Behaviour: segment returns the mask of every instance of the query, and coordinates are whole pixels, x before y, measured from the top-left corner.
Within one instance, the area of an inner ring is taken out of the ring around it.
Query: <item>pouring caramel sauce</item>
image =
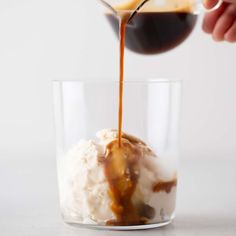
[[[116,218],[116,219],[109,220],[105,223],[110,226],[124,226],[146,224],[155,217],[156,213],[154,208],[142,201],[134,203],[132,198],[136,189],[140,175],[140,162],[144,157],[148,157],[152,158],[155,157],[155,153],[141,140],[133,136],[123,133],[121,139],[121,146],[119,146],[118,131],[117,133],[117,137],[109,143],[107,145],[105,154],[98,159],[103,164],[105,176],[109,185],[109,191],[108,193],[111,200],[111,204],[110,207]],[[169,181],[159,181],[153,185],[152,192],[158,192],[165,191],[166,193],[170,193],[171,189],[176,186],[177,182],[176,176],[174,179]]]
[[[152,55],[162,53],[170,50],[176,47],[186,40],[193,30],[197,21],[197,16],[194,12],[194,5],[188,0],[164,0],[163,2],[159,1],[159,5],[156,1],[150,0],[143,5],[139,11],[134,11],[140,3],[144,2],[139,0],[135,0],[126,2],[126,4],[118,5],[114,7],[117,12],[117,15],[109,13],[105,14],[114,32],[118,36],[120,36],[119,20],[125,17],[129,19],[126,25],[125,47],[136,53]]]
[[[116,10],[124,10],[119,16],[119,27],[120,49],[119,93],[118,125],[118,137],[107,145],[105,155],[100,160],[103,164],[106,178],[109,184],[109,196],[111,200],[111,209],[117,219],[107,221],[106,224],[112,226],[124,226],[144,224],[148,223],[148,220],[152,219],[156,214],[154,208],[141,201],[137,206],[131,201],[138,182],[140,174],[140,161],[148,152],[154,156],[155,156],[145,143],[135,137],[122,133],[123,102],[124,84],[124,60],[125,40],[127,23],[131,14],[129,10],[133,10],[137,5],[137,0],[129,1],[129,4],[117,7]],[[168,182],[162,181],[153,186],[153,192],[165,191],[166,193],[170,192],[172,188],[176,186],[177,180],[175,179]]]

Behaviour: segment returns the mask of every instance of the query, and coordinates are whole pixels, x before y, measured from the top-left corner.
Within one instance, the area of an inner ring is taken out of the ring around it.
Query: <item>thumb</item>
[[[204,6],[208,9],[210,9],[217,5],[217,3],[220,1],[218,0],[204,0],[203,2]],[[231,0],[233,1],[235,0]]]
[[[222,0],[203,0],[203,2],[204,6],[208,9],[210,9],[217,5],[218,2]],[[236,4],[236,0],[223,0],[224,2]]]

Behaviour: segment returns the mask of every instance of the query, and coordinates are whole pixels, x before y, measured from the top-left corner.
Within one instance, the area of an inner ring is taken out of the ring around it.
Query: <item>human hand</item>
[[[214,11],[207,13],[206,14],[204,18],[203,25],[203,30],[207,33],[212,34],[213,39],[216,41],[221,41],[236,42],[236,0],[225,0],[219,8]],[[205,4],[204,2],[206,8],[211,8],[213,7],[217,4],[218,0],[205,0]]]

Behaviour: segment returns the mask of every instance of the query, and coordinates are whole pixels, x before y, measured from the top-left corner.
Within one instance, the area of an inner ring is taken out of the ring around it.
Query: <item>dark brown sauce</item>
[[[192,31],[195,25],[198,17],[194,14],[189,12],[141,12],[137,13],[127,25],[126,30],[126,37],[125,44],[127,48],[135,52],[143,54],[155,54],[164,52],[174,48],[183,42],[189,35]],[[107,18],[111,25],[117,35],[119,35],[119,23],[117,17],[111,14],[106,14]]]
[[[129,40],[131,39],[126,40],[126,31],[129,32],[129,27],[127,27],[127,18],[123,18],[119,23],[118,26],[120,38],[120,70],[119,93],[118,129],[118,138],[107,145],[105,156],[100,159],[104,166],[104,170],[106,178],[109,184],[109,196],[111,200],[111,209],[117,219],[107,221],[105,224],[115,226],[124,226],[144,224],[146,223],[155,216],[155,209],[141,201],[138,205],[134,205],[132,201],[132,197],[135,192],[140,173],[139,160],[146,154],[139,146],[146,146],[142,141],[134,137],[122,133],[123,100],[124,65],[124,55],[125,43],[129,48]],[[153,189],[154,192],[163,191],[169,193],[172,187],[176,185],[176,183],[169,182],[156,184]],[[145,152],[152,153],[152,151],[147,147]],[[114,21],[113,15],[107,17]]]
[[[111,200],[111,204],[110,207],[116,218],[112,220],[107,221],[106,224],[112,226],[123,226],[145,224],[154,217],[156,213],[154,208],[147,204],[140,202],[135,204],[131,201],[136,188],[140,174],[140,165],[139,161],[147,155],[153,156],[154,154],[146,145],[143,141],[136,138],[123,132],[121,142],[121,148],[119,145],[119,140],[116,139],[109,143],[106,148],[106,152],[104,156],[100,157],[99,161],[104,165],[104,172],[109,185],[109,191],[108,193]],[[165,181],[158,182],[153,188],[153,192],[158,192],[165,191],[166,193],[170,193],[171,189],[177,185],[177,179],[172,179],[174,180],[163,182]]]
[[[111,201],[111,208],[117,219],[108,221],[106,225],[127,225],[144,224],[146,220],[139,216],[139,212],[133,204],[131,199],[136,188],[137,183],[139,176],[139,158],[141,158],[141,153],[139,149],[127,140],[123,139],[120,148],[118,140],[115,140],[109,144],[108,144],[107,148],[106,155],[103,162],[105,171],[105,175],[108,181],[109,185],[109,194]]]
[[[140,202],[134,205],[132,201],[132,197],[136,188],[140,173],[140,166],[139,162],[141,158],[143,158],[145,154],[142,149],[145,144],[140,140],[132,136],[126,134],[122,134],[121,147],[119,145],[118,139],[116,139],[107,145],[105,156],[100,158],[100,162],[103,163],[106,178],[109,184],[109,196],[111,200],[111,209],[114,214],[117,218],[114,220],[110,220],[105,223],[108,225],[123,226],[143,224],[147,223],[149,219],[152,219],[155,215],[155,209],[147,204]],[[148,148],[147,150],[148,154],[149,152]]]
[[[174,180],[166,182],[159,182],[153,187],[153,191],[155,192],[159,192],[163,191],[167,193],[170,193],[172,188],[176,186],[177,186],[177,179],[174,179]]]

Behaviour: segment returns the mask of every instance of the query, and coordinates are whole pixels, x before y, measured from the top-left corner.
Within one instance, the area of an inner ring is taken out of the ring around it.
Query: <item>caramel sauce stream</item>
[[[119,88],[119,103],[118,122],[118,135],[119,147],[121,147],[122,130],[123,112],[123,94],[124,70],[124,59],[125,41],[125,37],[126,27],[127,21],[128,21],[126,17],[122,18],[121,16],[119,24],[120,30],[120,63]]]
[[[120,15],[119,29],[120,31],[120,63],[119,86],[119,98],[118,121],[118,138],[107,145],[105,155],[100,160],[103,164],[104,168],[104,172],[109,185],[109,196],[111,200],[111,209],[117,219],[107,221],[105,224],[115,226],[124,226],[144,224],[148,222],[148,219],[152,219],[155,215],[155,209],[148,205],[142,202],[135,206],[132,201],[132,197],[136,189],[140,173],[139,159],[145,155],[139,145],[146,145],[142,141],[131,136],[122,133],[123,104],[124,82],[124,61],[125,39],[126,27],[130,14]],[[168,192],[172,185],[163,183],[160,187],[158,184],[152,190],[156,192],[163,189]]]
[[[122,138],[122,128],[123,108],[124,76],[124,61],[125,39],[126,26],[129,18],[129,14],[125,14],[127,15],[120,16],[119,26],[120,34],[120,64],[119,87],[119,99],[118,122],[118,140],[113,141],[107,145],[106,152],[105,156],[103,160],[105,175],[108,181],[109,185],[109,194],[111,201],[111,211],[115,214],[116,218],[115,220],[109,220],[106,225],[121,225],[125,226],[132,225],[143,224],[147,221],[144,217],[140,216],[140,210],[132,204],[132,197],[137,185],[140,170],[139,169],[139,159],[141,158],[142,154],[141,150],[137,147],[135,142],[131,139],[131,140],[126,139],[127,137]],[[140,208],[144,213],[145,211],[141,206]]]

